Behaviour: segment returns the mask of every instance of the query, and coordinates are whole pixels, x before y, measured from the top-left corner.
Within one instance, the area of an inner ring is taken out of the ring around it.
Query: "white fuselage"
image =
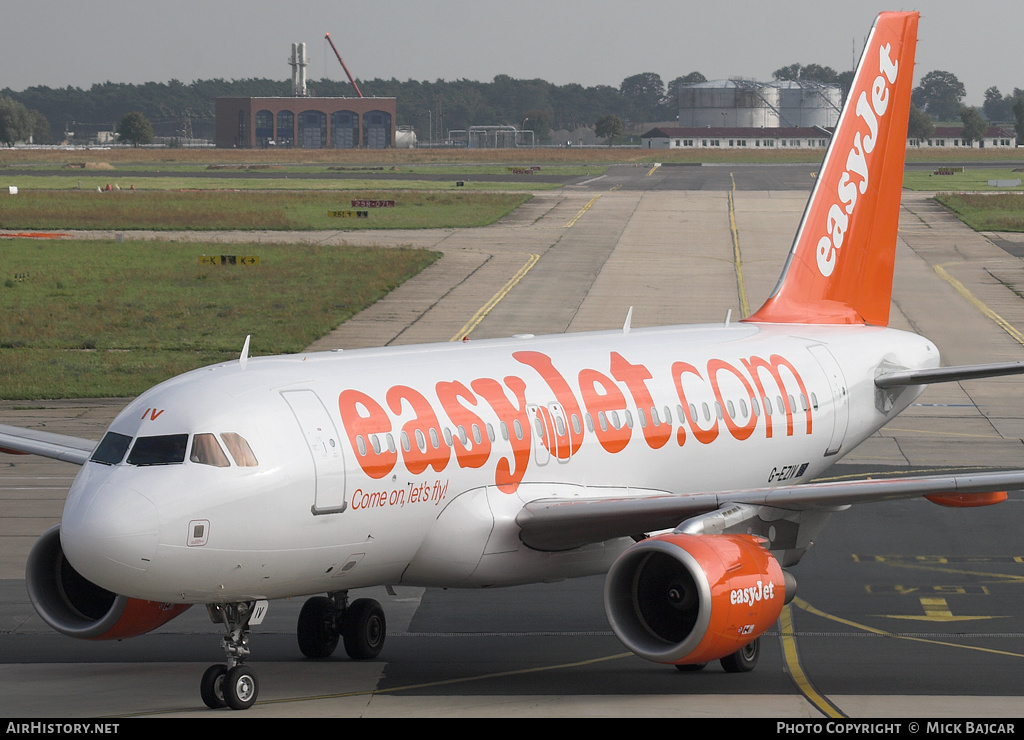
[[[87,579],[123,595],[165,602],[224,602],[328,592],[379,584],[486,586],[565,578],[604,571],[628,542],[613,541],[555,553],[530,550],[519,541],[515,517],[525,503],[537,499],[719,492],[809,481],[906,407],[919,389],[884,398],[872,381],[883,369],[936,367],[938,351],[925,338],[885,328],[742,324],[679,327],[284,356],[216,365],[173,378],[137,398],[115,420],[109,430],[134,439],[188,434],[184,460],[165,464],[86,463],[71,489],[62,520],[62,544],[69,560]],[[244,437],[256,459],[242,464],[229,453],[223,466],[195,462],[198,435],[214,436],[226,450],[226,432]]]

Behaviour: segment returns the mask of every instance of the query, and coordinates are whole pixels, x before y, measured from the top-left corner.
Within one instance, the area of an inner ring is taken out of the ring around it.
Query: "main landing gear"
[[[248,642],[249,627],[259,624],[265,615],[269,603],[263,599],[259,601],[206,605],[211,621],[225,625],[226,634],[221,643],[227,658],[226,664],[213,664],[205,672],[200,683],[200,693],[205,705],[215,709],[227,706],[233,709],[247,709],[255,703],[259,689],[259,681],[254,671],[243,663],[250,653]]]
[[[720,664],[726,672],[733,673],[747,672],[752,671],[757,664],[760,652],[760,638],[758,637],[735,652],[720,659]],[[702,670],[707,664],[702,662],[695,664],[677,664],[676,668],[681,672],[694,672]]]
[[[298,644],[302,653],[309,658],[326,658],[333,654],[340,640],[344,642],[345,651],[349,657],[355,660],[365,660],[374,658],[381,652],[386,636],[386,622],[384,612],[379,603],[372,599],[358,599],[349,604],[346,590],[308,599],[300,612],[297,627]]]

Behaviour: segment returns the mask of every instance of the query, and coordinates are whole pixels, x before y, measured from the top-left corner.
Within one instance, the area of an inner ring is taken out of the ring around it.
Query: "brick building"
[[[216,103],[215,145],[219,148],[240,148],[293,147],[310,149],[337,148],[341,149],[358,148],[380,149],[393,147],[395,143],[396,98],[347,98],[281,97],[277,98],[217,98]]]

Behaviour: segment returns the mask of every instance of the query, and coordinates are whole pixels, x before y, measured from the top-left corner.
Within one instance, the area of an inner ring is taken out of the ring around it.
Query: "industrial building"
[[[362,148],[381,149],[394,147],[396,142],[396,98],[364,98],[328,34],[326,38],[330,42],[358,97],[308,97],[305,68],[308,64],[305,44],[293,44],[290,62],[292,69],[292,97],[252,98],[216,98],[215,145],[219,148],[247,148],[292,147],[311,149],[335,148],[340,149]]]
[[[841,91],[838,86],[806,81],[785,81],[765,83],[735,78],[731,79],[685,85],[679,92],[679,126],[686,127],[786,128],[791,127],[810,127],[835,128],[842,105]]]

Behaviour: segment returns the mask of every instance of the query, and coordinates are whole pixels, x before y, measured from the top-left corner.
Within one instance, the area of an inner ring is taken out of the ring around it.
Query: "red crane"
[[[328,32],[325,37],[337,57],[337,58],[359,98],[364,98],[356,82],[347,67],[330,37]]]

